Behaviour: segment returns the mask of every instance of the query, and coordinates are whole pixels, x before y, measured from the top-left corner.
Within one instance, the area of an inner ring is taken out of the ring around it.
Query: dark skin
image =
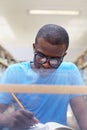
[[[38,120],[35,118],[33,113],[32,112],[20,109],[20,110],[13,112],[9,114],[3,114],[4,112],[8,107],[7,105],[1,104],[0,105],[0,113],[1,111],[0,118],[0,124],[3,126],[8,128],[12,130],[21,130],[27,128],[28,128],[36,123],[38,123]]]
[[[73,98],[70,100],[70,104],[73,112],[76,118],[81,129],[82,130],[87,130],[87,104],[83,97],[84,96],[81,96]],[[65,56],[67,54],[66,51],[66,47],[64,43],[59,45],[56,45],[54,46],[50,44],[42,38],[41,37],[38,41],[38,44],[33,44],[33,47],[34,51],[38,51],[42,53],[47,56],[54,57],[58,56],[62,57],[60,56]],[[42,65],[38,65],[41,67],[44,67],[45,69],[48,68],[52,69],[50,65],[48,64],[50,63],[46,63]],[[33,63],[33,68],[36,68],[34,64]]]
[[[45,41],[43,38],[39,38],[41,39],[38,39],[38,44],[33,44],[33,50],[36,52],[40,52],[46,56],[53,57],[61,57],[66,55],[67,54],[66,51],[66,47],[64,43],[62,44],[56,45],[52,45],[48,43],[50,42]],[[54,69],[49,65],[50,64],[46,62],[46,63],[42,65],[38,64],[41,69],[42,67],[46,69],[49,69],[47,68],[52,69]],[[35,68],[37,68],[37,65],[36,67],[34,63],[32,67]]]
[[[1,113],[4,112],[6,110],[7,106],[2,104],[0,106],[1,115],[0,116],[0,124],[2,124],[7,127],[10,128],[12,129],[10,130],[18,130],[22,129],[21,130],[26,127],[26,128],[30,128],[28,127],[34,124],[39,122],[38,121],[34,116],[33,113],[29,111],[29,112],[25,110],[19,110],[9,115],[5,115]],[[40,52],[44,54],[45,56],[54,57],[58,57],[65,56],[66,54],[66,45],[64,43],[57,45],[52,45],[48,42],[46,41],[42,38],[40,38],[39,40],[38,38],[38,43],[34,44],[33,45],[33,50],[36,52]],[[71,100],[70,99],[70,104],[75,115],[81,129],[82,130],[87,130],[87,105],[82,96],[78,96],[80,97],[76,97]],[[34,70],[40,68],[38,69],[42,68],[49,69],[53,69],[49,64],[47,61],[46,63],[42,65],[40,64],[36,64],[35,61],[31,64],[32,69]]]

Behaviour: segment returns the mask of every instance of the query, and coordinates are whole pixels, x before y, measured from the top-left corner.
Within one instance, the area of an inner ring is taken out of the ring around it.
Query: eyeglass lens
[[[52,67],[58,67],[56,66],[60,65],[61,61],[62,63],[63,57],[57,58],[49,58],[42,55],[38,53],[35,53],[35,58],[38,63],[43,64],[47,62],[47,60]]]

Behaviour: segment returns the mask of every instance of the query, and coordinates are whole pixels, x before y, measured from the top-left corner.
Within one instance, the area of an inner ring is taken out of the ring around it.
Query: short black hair
[[[35,43],[38,43],[38,39],[41,38],[43,38],[51,44],[53,45],[66,44],[66,50],[68,48],[69,44],[69,37],[67,31],[62,27],[58,25],[52,24],[47,24],[43,26],[42,26],[38,32],[35,39]]]

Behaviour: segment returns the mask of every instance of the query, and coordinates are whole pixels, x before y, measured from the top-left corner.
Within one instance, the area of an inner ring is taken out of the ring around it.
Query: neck
[[[34,62],[30,62],[31,68],[35,70],[35,69],[39,69],[40,67],[35,64]]]

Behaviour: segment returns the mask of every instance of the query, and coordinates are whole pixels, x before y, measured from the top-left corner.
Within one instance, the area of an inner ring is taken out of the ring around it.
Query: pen
[[[20,107],[20,108],[24,110],[24,107],[16,96],[12,91],[11,93],[12,97],[13,97]]]
[[[22,104],[13,92],[11,92],[12,97],[13,97],[18,104],[20,108],[24,110],[24,106]],[[39,122],[37,118],[35,117],[34,116],[34,120],[37,124]]]

